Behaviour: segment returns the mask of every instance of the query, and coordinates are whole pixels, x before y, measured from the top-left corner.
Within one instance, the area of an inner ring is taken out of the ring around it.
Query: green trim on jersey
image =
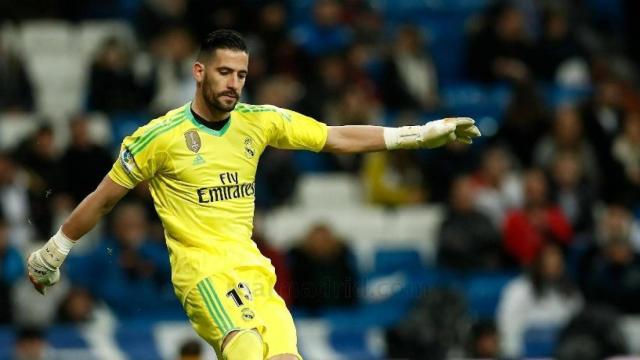
[[[184,121],[186,119],[183,117],[177,117],[165,122],[160,123],[151,129],[143,135],[134,141],[129,147],[130,151],[134,155],[138,153],[144,149],[151,141],[160,135],[172,129]]]
[[[215,130],[203,125],[194,118],[191,112],[191,101],[185,105],[183,112],[184,116],[185,116],[199,129],[217,137],[223,136],[229,128],[232,120],[231,116],[225,125],[219,130]]]
[[[280,108],[273,105],[255,105],[243,103],[238,103],[234,110],[243,113],[248,113],[271,112],[275,112],[279,114],[284,118],[289,121],[291,121],[291,117],[287,112]]]

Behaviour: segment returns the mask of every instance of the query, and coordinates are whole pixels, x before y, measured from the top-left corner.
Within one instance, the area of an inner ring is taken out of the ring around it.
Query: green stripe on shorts
[[[215,305],[211,299],[210,295],[203,282],[200,282],[197,286],[198,290],[200,293],[204,301],[208,311],[211,316],[223,335],[229,330],[228,325],[224,323],[224,319],[220,314],[219,310],[215,306]]]
[[[215,298],[217,305],[220,307],[221,311],[229,325],[231,329],[235,327],[233,323],[230,319],[223,306],[219,298],[214,290],[214,288],[209,279],[205,279],[205,283],[209,288],[211,292]]]

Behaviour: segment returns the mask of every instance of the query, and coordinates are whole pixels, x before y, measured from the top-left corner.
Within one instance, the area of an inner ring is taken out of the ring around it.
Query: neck
[[[230,113],[218,110],[213,107],[208,105],[204,99],[201,94],[197,93],[191,105],[193,111],[203,118],[207,121],[212,122],[216,122],[226,120],[229,116]]]

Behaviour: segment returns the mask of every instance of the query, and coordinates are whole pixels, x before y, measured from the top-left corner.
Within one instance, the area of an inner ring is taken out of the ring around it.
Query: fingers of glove
[[[472,139],[469,137],[458,137],[456,140],[457,142],[469,145],[470,144],[472,144]]]
[[[58,268],[55,271],[46,275],[42,276],[34,275],[30,273],[28,275],[31,282],[36,290],[43,295],[45,295],[47,288],[52,286],[59,282],[60,278],[60,272]]]
[[[37,291],[41,294],[44,295],[46,294],[46,286],[37,282],[32,275],[29,274],[28,276],[30,281],[36,290]]]
[[[456,130],[456,134],[459,136],[466,137],[477,137],[481,136],[481,132],[480,131],[475,125],[471,125],[471,126],[460,128],[459,126]]]
[[[453,118],[447,118],[445,119],[447,122],[455,124],[456,127],[461,127],[474,125],[475,121],[471,118],[467,117],[455,117]]]

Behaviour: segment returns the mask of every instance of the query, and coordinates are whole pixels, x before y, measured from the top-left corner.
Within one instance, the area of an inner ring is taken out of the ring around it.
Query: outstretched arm
[[[395,128],[390,127],[349,125],[345,126],[330,126],[326,142],[323,151],[335,153],[355,153],[399,149],[436,148],[452,141],[458,141],[469,145],[473,138],[481,135],[472,118],[461,118],[448,118],[430,122],[421,126],[407,126]]]
[[[28,269],[29,277],[34,286],[40,293],[44,294],[47,287],[54,285],[59,279],[59,268],[74,244],[79,239],[92,229],[101,218],[111,210],[114,206],[129,190],[105,176],[94,192],[90,194],[75,208],[55,235],[40,249],[31,254],[28,260]]]

